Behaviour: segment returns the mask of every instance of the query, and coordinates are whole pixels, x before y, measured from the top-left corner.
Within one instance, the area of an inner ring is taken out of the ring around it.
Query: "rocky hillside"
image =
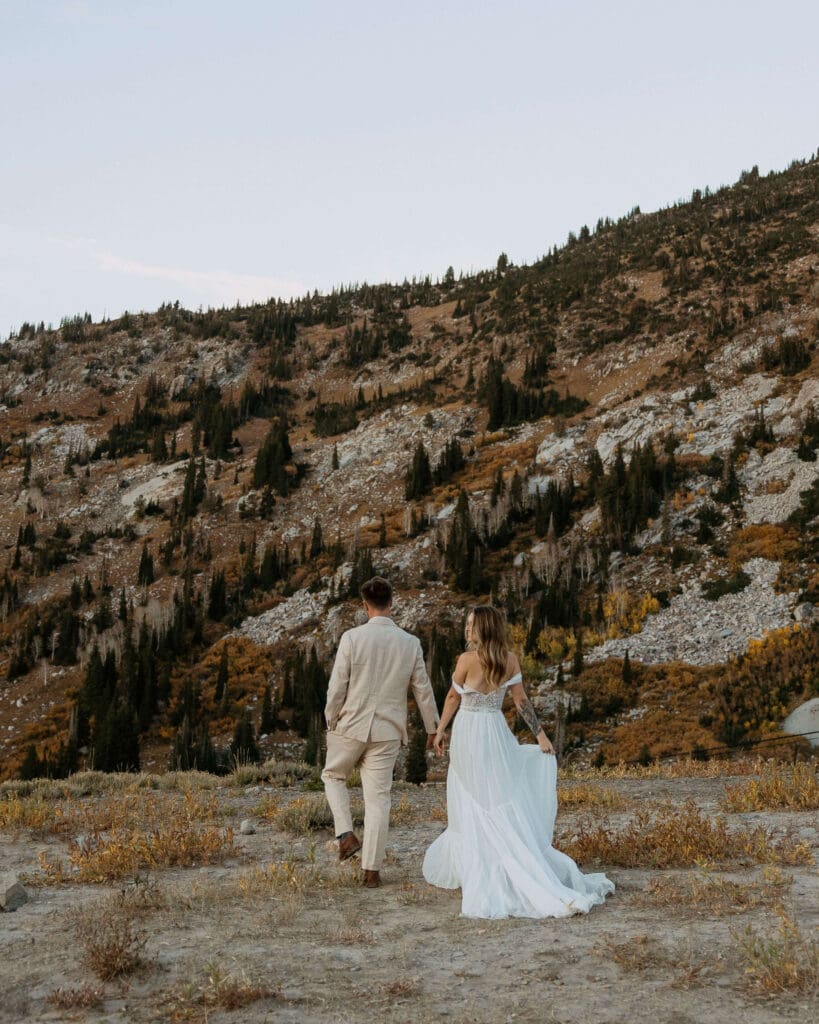
[[[316,756],[326,674],[338,635],[357,619],[357,585],[375,570],[388,574],[398,588],[397,619],[423,636],[436,689],[442,697],[460,637],[464,607],[491,597],[505,606],[530,684],[572,758],[614,761],[739,744],[772,736],[789,710],[819,692],[813,605],[819,602],[818,311],[819,162],[815,158],[762,178],[754,168],[735,184],[659,211],[586,225],[532,266],[514,266],[502,253],[495,268],[470,276],[351,287],[290,302],[194,312],[173,305],[96,324],[82,314],[53,327],[27,323],[0,348],[0,537],[6,553],[0,586],[0,774],[63,773],[85,763],[104,768],[218,766],[229,742],[234,758],[306,741],[308,759]]]

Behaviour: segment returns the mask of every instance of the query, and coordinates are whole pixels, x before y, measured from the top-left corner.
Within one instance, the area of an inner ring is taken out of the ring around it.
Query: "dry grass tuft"
[[[401,978],[385,983],[381,986],[383,993],[394,998],[407,997],[420,995],[421,989],[420,980],[417,976],[410,978]]]
[[[236,883],[239,892],[244,898],[253,899],[268,897],[277,898],[299,896],[318,890],[324,891],[357,888],[361,881],[360,871],[352,864],[339,865],[334,871],[323,871],[311,860],[306,862],[288,858],[281,861],[271,862],[262,866],[256,866],[240,875]]]
[[[433,807],[429,817],[433,820],[443,822],[447,822],[448,818],[447,809],[445,802],[441,801]]]
[[[73,882],[98,883],[138,875],[140,871],[218,863],[235,852],[233,830],[213,827],[196,828],[182,823],[161,825],[154,831],[146,833],[132,829],[117,829],[105,835],[95,835],[83,844],[74,844],[69,853],[71,869],[67,872],[63,862],[50,860],[44,852],[39,855],[40,869],[49,883]]]
[[[819,943],[813,938],[802,934],[798,926],[781,908],[778,912],[779,924],[774,931],[768,923],[760,934],[750,926],[739,934],[734,933],[743,954],[746,979],[754,991],[769,995],[792,993],[815,993],[819,988]]]
[[[559,807],[563,810],[568,810],[578,808],[605,808],[613,810],[623,809],[629,805],[629,801],[615,790],[606,787],[589,784],[577,784],[568,786],[559,786],[557,795]]]
[[[791,766],[774,763],[766,765],[759,779],[750,779],[740,784],[726,786],[725,795],[721,803],[722,810],[733,812],[738,812],[785,809],[798,811],[819,809],[819,782],[814,766],[803,762],[797,762]]]
[[[692,962],[685,957],[664,950],[657,945],[656,937],[644,934],[633,936],[624,942],[618,942],[610,937],[592,949],[594,953],[604,959],[611,960],[626,971],[661,970],[666,973],[673,971],[678,972],[669,983],[672,988],[687,988],[699,980],[702,973],[713,968],[714,964],[704,960]]]
[[[276,811],[271,806],[268,819],[279,828],[292,834],[301,835],[319,829],[332,827],[333,820],[324,795],[316,793],[301,796],[283,805]],[[359,825],[363,824],[363,801],[354,799],[350,802],[354,824]]]
[[[724,820],[705,817],[691,799],[681,807],[665,804],[654,817],[647,811],[639,811],[623,830],[615,832],[604,826],[583,822],[576,834],[558,843],[560,849],[582,863],[594,861],[631,868],[644,867],[659,869],[694,866],[704,862],[719,863],[756,863],[813,864],[813,858],[808,844],[787,839],[775,841],[766,829],[760,827],[750,830],[729,830]]]
[[[326,936],[327,942],[343,945],[371,945],[376,941],[373,931],[364,924],[363,918],[360,912],[354,912],[349,914],[343,924],[329,931]]]
[[[103,1005],[104,993],[101,988],[89,985],[85,985],[69,988],[59,988],[51,992],[46,999],[50,1005],[62,1010],[81,1009],[96,1009]]]
[[[657,946],[655,938],[646,934],[632,936],[626,942],[617,942],[610,938],[606,939],[602,944],[594,948],[594,952],[601,957],[611,960],[619,966],[627,970],[642,970],[667,966],[669,959]]]
[[[644,900],[652,906],[674,909],[680,911],[686,908],[698,914],[704,912],[713,917],[743,913],[755,909],[779,904],[792,883],[793,879],[774,866],[766,866],[763,871],[762,879],[744,883],[729,879],[703,868],[696,875],[671,878],[655,878],[650,880],[644,892]]]
[[[576,766],[571,764],[561,765],[561,775],[564,781],[572,779],[594,781],[635,779],[714,778],[759,774],[766,762],[762,757],[752,758],[745,757],[733,759],[715,759],[704,761],[689,759],[680,759],[663,762],[653,762],[649,765],[629,764],[622,763],[597,767]]]
[[[398,803],[392,806],[390,814],[390,826],[392,827],[412,824],[417,821],[419,816],[406,795],[402,795]]]
[[[110,900],[103,900],[78,912],[75,924],[76,935],[82,949],[82,963],[104,981],[132,973],[142,962],[141,955],[147,940],[147,936],[128,912],[116,912]]]
[[[161,793],[142,790],[104,795],[87,801],[70,794],[51,800],[36,792],[23,796],[13,792],[0,801],[0,828],[15,830],[29,829],[36,833],[63,835],[104,832],[114,828],[123,829],[147,830],[158,827],[169,819],[181,819],[189,825],[193,822],[218,820],[222,813],[216,794],[212,792],[199,792],[189,786],[178,791]]]
[[[217,965],[209,965],[207,981],[201,990],[198,1001],[203,1006],[231,1010],[240,1008],[263,999],[283,999],[281,990],[265,985],[252,983],[243,972],[238,976],[223,972]]]

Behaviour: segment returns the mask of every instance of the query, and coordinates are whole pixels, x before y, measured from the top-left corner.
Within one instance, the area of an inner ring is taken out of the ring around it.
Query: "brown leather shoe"
[[[361,849],[361,844],[353,831],[343,836],[339,841],[339,860],[344,861],[350,858]]]
[[[363,872],[363,877],[362,886],[368,888],[377,888],[381,886],[380,874],[378,870],[373,870],[365,869]]]

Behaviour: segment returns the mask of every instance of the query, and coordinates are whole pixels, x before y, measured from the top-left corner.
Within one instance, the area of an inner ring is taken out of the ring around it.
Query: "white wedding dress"
[[[602,873],[583,875],[573,860],[551,846],[557,806],[555,757],[543,753],[537,745],[520,745],[507,724],[501,708],[508,687],[522,680],[518,674],[487,695],[452,682],[462,699],[452,729],[447,790],[448,828],[428,847],[423,864],[424,879],[439,888],[462,888],[462,916],[476,918],[541,917],[563,917],[587,911],[615,889],[613,883]]]

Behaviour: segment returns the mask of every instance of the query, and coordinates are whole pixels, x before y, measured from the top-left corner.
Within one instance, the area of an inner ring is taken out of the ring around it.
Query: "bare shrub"
[[[774,931],[768,924],[761,933],[749,925],[742,933],[734,934],[743,954],[746,979],[753,990],[770,995],[784,993],[814,993],[819,987],[819,943],[814,939],[802,934],[797,924],[782,910],[778,910],[779,924]]]
[[[105,900],[80,912],[76,922],[76,935],[82,949],[82,962],[103,981],[131,973],[140,965],[142,952],[148,938],[128,913],[115,913],[109,901]]]

